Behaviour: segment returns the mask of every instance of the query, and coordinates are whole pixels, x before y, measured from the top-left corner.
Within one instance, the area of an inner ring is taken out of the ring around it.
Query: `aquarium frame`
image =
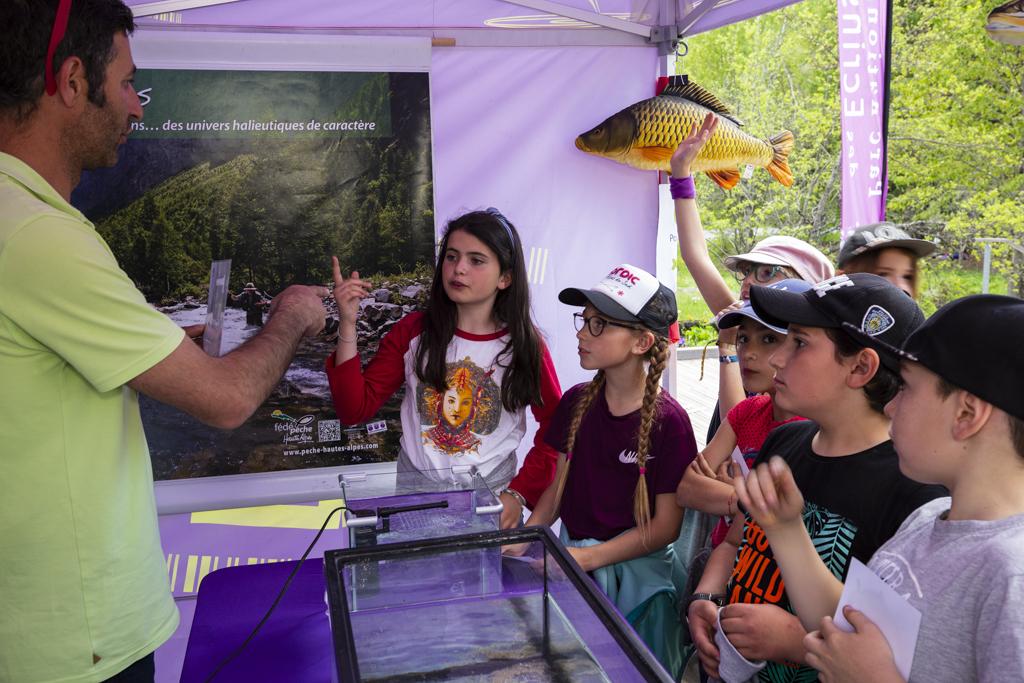
[[[542,544],[596,616],[619,645],[645,681],[661,683],[674,683],[672,679],[630,625],[575,561],[547,526],[531,526],[515,529],[499,530],[439,538],[407,541],[377,546],[325,551],[324,566],[338,683],[361,683],[358,660],[351,623],[347,596],[342,579],[344,566],[362,561],[397,559],[537,541]],[[348,655],[339,658],[339,652]]]

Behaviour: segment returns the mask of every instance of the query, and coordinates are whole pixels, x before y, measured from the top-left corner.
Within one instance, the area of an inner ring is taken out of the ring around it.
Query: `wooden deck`
[[[717,401],[718,393],[718,373],[719,367],[717,349],[711,346],[704,367],[703,380],[699,380],[701,373],[701,358],[685,358],[677,361],[676,398],[688,413],[694,430],[698,448],[702,449],[705,445],[705,439],[709,423]]]

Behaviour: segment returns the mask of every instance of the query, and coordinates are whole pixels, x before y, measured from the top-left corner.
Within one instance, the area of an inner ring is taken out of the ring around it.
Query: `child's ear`
[[[863,348],[852,358],[852,362],[847,377],[847,386],[853,389],[861,389],[872,380],[881,366],[879,355],[873,349]]]
[[[952,435],[957,441],[964,441],[976,435],[987,423],[992,413],[993,405],[964,390],[957,390],[951,399],[955,401],[954,416]]]
[[[511,271],[505,271],[500,277],[498,283],[498,289],[501,290],[508,288],[512,283],[513,280]]]
[[[655,335],[648,330],[641,330],[634,343],[632,352],[637,355],[643,355],[647,353],[655,343]]]

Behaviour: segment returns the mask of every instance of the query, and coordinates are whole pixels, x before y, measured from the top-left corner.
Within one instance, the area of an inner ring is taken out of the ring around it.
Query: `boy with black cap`
[[[879,352],[901,361],[902,390],[886,407],[902,471],[915,479],[944,484],[953,497],[934,500],[914,512],[888,542],[876,552],[868,566],[923,613],[910,677],[912,681],[1024,681],[1024,544],[1024,399],[1016,381],[1024,375],[1024,359],[1018,346],[1024,337],[1024,301],[1005,296],[975,295],[946,304],[897,350],[873,341]],[[751,474],[749,480],[736,479],[737,492],[768,535],[786,579],[792,584],[791,598],[803,623],[822,630],[807,636],[808,661],[832,680],[902,681],[883,635],[860,612],[847,607],[845,614],[857,633],[840,632],[830,619],[843,587],[813,556],[798,520],[803,498],[786,464],[775,459]]]
[[[925,319],[914,301],[885,279],[867,273],[826,279],[803,294],[754,286],[750,292],[754,311],[768,324],[789,328],[785,342],[769,361],[775,372],[775,401],[781,408],[809,419],[777,427],[763,444],[756,465],[777,454],[788,463],[808,502],[797,514],[797,523],[813,539],[813,550],[835,576],[845,576],[852,557],[866,562],[916,507],[942,494],[941,489],[915,483],[900,473],[883,406],[895,395],[898,385],[895,366],[866,345],[868,339],[881,339],[896,347]],[[703,665],[713,676],[718,672],[719,650],[712,641],[717,628],[747,660],[769,660],[758,676],[765,681],[815,681],[815,672],[805,665],[804,628],[793,614],[786,585],[762,527],[748,513],[743,524],[734,524],[729,537],[712,555],[695,594],[687,606],[691,632]],[[718,616],[716,602],[725,606]]]

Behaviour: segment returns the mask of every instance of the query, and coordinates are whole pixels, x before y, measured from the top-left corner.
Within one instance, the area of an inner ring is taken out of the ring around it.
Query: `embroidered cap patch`
[[[868,335],[873,337],[883,333],[891,328],[895,325],[895,318],[885,309],[877,305],[872,305],[867,310],[861,324],[861,330]]]

